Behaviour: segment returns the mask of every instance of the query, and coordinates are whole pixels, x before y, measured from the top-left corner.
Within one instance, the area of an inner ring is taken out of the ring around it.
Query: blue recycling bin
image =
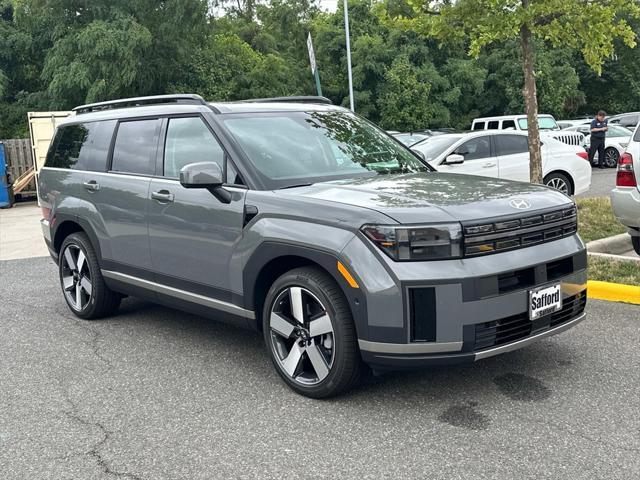
[[[6,208],[11,206],[10,197],[9,186],[6,163],[5,162],[5,153],[4,144],[0,142],[0,208]]]

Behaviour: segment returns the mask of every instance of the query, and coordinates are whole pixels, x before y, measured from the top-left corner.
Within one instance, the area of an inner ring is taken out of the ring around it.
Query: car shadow
[[[474,429],[482,429],[486,422],[472,412],[477,405],[467,399],[486,398],[488,393],[504,400],[529,403],[542,402],[552,396],[554,390],[542,380],[558,370],[571,370],[575,351],[565,344],[560,344],[551,339],[545,339],[528,347],[467,365],[432,367],[417,370],[389,372],[381,375],[368,374],[355,388],[338,397],[323,401],[335,405],[356,405],[375,404],[394,404],[402,408],[429,403],[441,403],[450,407],[442,413],[440,420],[454,425],[467,422]],[[200,350],[198,354],[207,355],[207,351],[222,354],[230,363],[229,368],[234,368],[263,382],[266,389],[272,389],[271,385],[290,391],[279,379],[268,358],[261,333],[231,326],[215,320],[188,314],[176,310],[127,297],[123,302],[119,315],[103,321],[113,321],[150,332],[160,331],[174,342],[181,342],[187,348]],[[241,349],[244,355],[235,355]]]

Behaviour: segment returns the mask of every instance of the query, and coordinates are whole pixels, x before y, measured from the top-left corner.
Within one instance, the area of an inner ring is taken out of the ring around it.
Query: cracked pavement
[[[8,480],[71,479],[132,479],[137,480],[243,478],[350,478],[625,479],[640,478],[640,351],[636,346],[640,327],[640,307],[596,301],[588,302],[589,318],[576,328],[521,350],[470,365],[394,374],[371,379],[350,394],[326,402],[307,399],[292,393],[280,380],[267,358],[260,335],[133,299],[124,300],[120,315],[91,323],[77,319],[68,311],[58,285],[55,265],[48,257],[0,262],[0,478]]]

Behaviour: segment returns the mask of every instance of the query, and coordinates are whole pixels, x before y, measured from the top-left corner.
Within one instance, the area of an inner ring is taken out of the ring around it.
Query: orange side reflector
[[[337,265],[338,270],[346,280],[351,287],[356,289],[360,287],[359,286],[355,279],[353,277],[343,264],[339,261],[338,260]]]

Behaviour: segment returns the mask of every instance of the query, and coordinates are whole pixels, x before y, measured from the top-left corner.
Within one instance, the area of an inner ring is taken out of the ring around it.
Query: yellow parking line
[[[588,298],[636,304],[640,305],[640,286],[636,286],[621,284],[598,281],[589,280],[587,292]]]

